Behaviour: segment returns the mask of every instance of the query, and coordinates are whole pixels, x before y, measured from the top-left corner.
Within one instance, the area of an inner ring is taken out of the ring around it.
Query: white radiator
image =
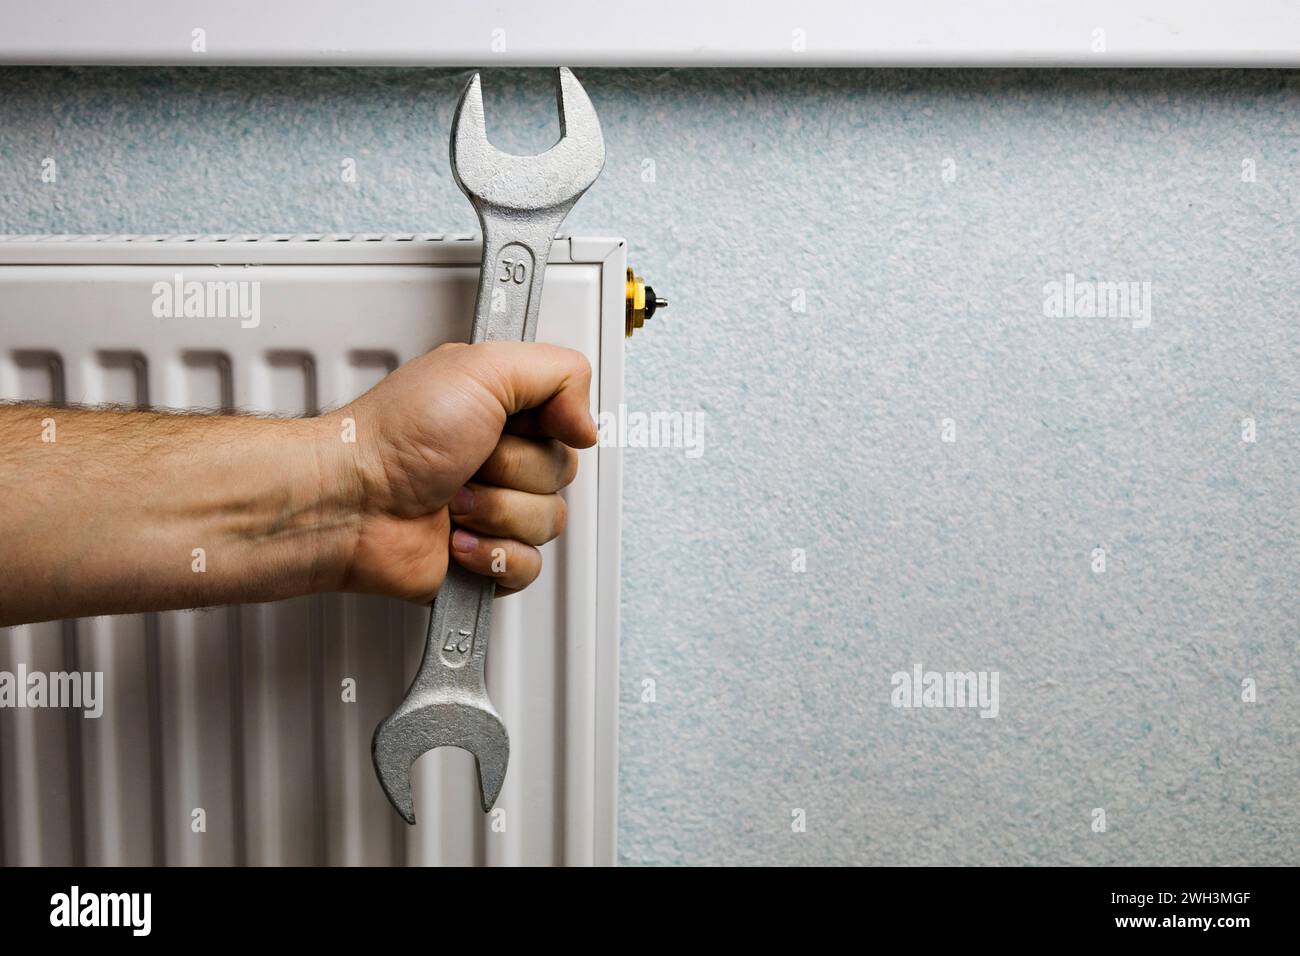
[[[620,463],[616,446],[583,451],[579,477],[566,492],[569,521],[564,536],[544,548],[544,572],[532,587],[495,605],[487,677],[490,695],[511,733],[511,756],[504,789],[492,816],[478,809],[473,757],[460,750],[439,750],[422,757],[414,771],[418,826],[406,827],[384,798],[371,766],[370,741],[374,726],[398,702],[417,666],[429,610],[377,597],[325,595],[268,604],[75,620],[0,629],[0,672],[104,672],[105,704],[97,720],[77,710],[0,708],[0,859],[6,864],[611,864],[615,857]],[[467,338],[478,276],[479,242],[432,236],[118,237],[9,237],[0,241],[0,399],[311,414],[349,401],[403,362],[444,341]],[[557,239],[547,271],[538,339],[582,350],[593,364],[592,412],[616,408],[622,395],[626,249],[618,239]],[[258,282],[258,317],[156,318],[156,282],[172,283],[181,280]],[[356,702],[344,701],[346,680],[355,680]]]

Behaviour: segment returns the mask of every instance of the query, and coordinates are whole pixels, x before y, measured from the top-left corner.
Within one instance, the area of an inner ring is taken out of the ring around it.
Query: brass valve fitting
[[[668,300],[656,296],[653,287],[647,285],[642,276],[636,276],[630,266],[627,270],[625,327],[625,334],[628,338],[659,310],[667,308]]]

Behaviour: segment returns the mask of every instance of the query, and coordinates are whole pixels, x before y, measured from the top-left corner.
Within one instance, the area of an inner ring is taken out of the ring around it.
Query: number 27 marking
[[[467,630],[449,630],[446,641],[443,648],[444,651],[464,654],[468,651],[471,643],[472,633]],[[456,640],[459,634],[460,640]]]

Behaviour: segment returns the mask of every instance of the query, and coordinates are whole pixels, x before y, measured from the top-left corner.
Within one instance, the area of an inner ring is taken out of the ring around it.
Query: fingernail
[[[453,550],[464,553],[472,552],[479,545],[479,539],[474,535],[461,529],[457,529],[453,532],[452,539],[452,546]]]
[[[452,514],[468,514],[472,509],[474,498],[474,494],[472,490],[467,487],[463,487],[457,491],[450,503],[450,510]]]

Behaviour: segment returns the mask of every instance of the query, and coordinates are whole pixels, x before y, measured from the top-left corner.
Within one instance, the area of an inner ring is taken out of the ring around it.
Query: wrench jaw
[[[569,68],[565,67],[558,68],[557,103],[561,142],[567,143],[573,152],[589,157],[594,167],[587,186],[592,184],[603,169],[605,150],[602,130],[596,110],[585,90]]]
[[[500,151],[487,140],[480,74],[475,73],[464,89],[453,118],[450,142],[450,164],[455,181],[483,217],[484,209],[508,216],[512,212],[526,213],[531,216],[543,210],[555,210],[557,224],[602,172],[605,156],[603,136],[596,110],[576,77],[565,66],[558,69],[557,100],[561,137],[550,149],[536,156],[518,156]]]
[[[478,776],[482,809],[485,814],[493,808],[502,788],[509,757],[509,738],[504,724],[495,712],[476,704],[445,702],[402,707],[377,727],[372,742],[372,755],[378,778],[389,801],[408,824],[415,825],[415,818],[411,780],[411,769],[416,760],[426,752],[442,747],[455,747],[474,754]]]
[[[558,119],[561,139],[567,138],[568,132],[568,112],[570,103],[576,104],[579,110],[584,108],[594,115],[594,111],[584,90],[570,69],[566,67],[559,67],[556,91]]]
[[[482,95],[480,74],[474,73],[463,91],[453,115],[450,138],[450,163],[453,175],[462,191],[472,196],[471,187],[462,179],[461,165],[467,170],[476,170],[485,164],[495,150],[488,141],[486,133],[486,123]]]

